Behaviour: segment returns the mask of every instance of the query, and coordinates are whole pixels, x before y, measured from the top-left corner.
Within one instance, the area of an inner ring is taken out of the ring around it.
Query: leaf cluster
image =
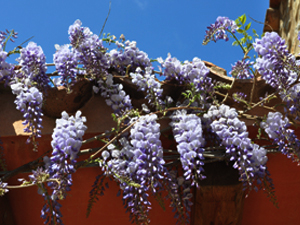
[[[246,22],[247,19],[245,14],[241,15],[243,16],[238,17],[235,21],[235,22],[238,27],[237,32],[243,35],[243,37],[233,42],[232,45],[236,46],[240,45],[237,43],[240,42],[240,43],[243,47],[244,52],[248,52],[252,47],[252,43],[254,39],[255,38],[259,37],[255,29],[252,29],[253,36],[248,33],[251,27],[251,23],[250,21],[247,25]]]

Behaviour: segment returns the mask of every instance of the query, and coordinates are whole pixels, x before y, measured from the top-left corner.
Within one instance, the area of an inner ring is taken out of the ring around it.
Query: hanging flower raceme
[[[166,80],[170,80],[174,78],[175,79],[180,82],[180,84],[184,83],[185,81],[185,75],[182,69],[182,64],[177,58],[173,57],[172,58],[170,52],[165,60],[164,61],[161,57],[156,60],[161,64],[162,69],[163,67],[163,71],[162,75],[165,76]]]
[[[16,60],[18,61],[20,66],[21,66],[21,69],[17,75],[18,79],[24,80],[25,79],[29,79],[31,83],[31,85],[37,86],[37,87],[42,89],[50,87],[49,82],[50,84],[50,80],[46,74],[47,69],[46,62],[46,58],[43,52],[42,48],[35,43],[30,41],[26,47],[27,48],[22,48],[20,51],[20,57]]]
[[[267,160],[266,151],[264,148],[260,147],[256,144],[253,144],[251,140],[248,136],[247,128],[244,122],[240,121],[237,116],[238,116],[236,110],[225,105],[218,106],[211,106],[208,112],[204,115],[206,122],[210,123],[211,130],[219,137],[222,145],[226,147],[226,153],[230,155],[230,160],[235,161],[234,168],[238,169],[240,174],[240,178],[243,182],[247,183],[251,186],[255,180],[260,182],[262,178],[266,175],[266,164]]]
[[[42,121],[43,114],[42,111],[43,94],[39,90],[38,88],[34,87],[28,87],[22,83],[16,83],[11,86],[13,93],[17,95],[15,102],[17,110],[18,110],[22,113],[25,121],[22,123],[25,127],[23,132],[30,133],[30,137],[27,139],[27,143],[31,142],[34,146],[34,150],[37,150],[37,145],[36,138],[41,137]]]
[[[3,51],[1,43],[0,44],[0,82],[2,81],[6,81],[6,84],[14,75],[14,65],[11,64],[6,62],[7,54],[9,54],[5,51]]]
[[[298,160],[300,156],[300,141],[295,134],[293,129],[287,129],[290,125],[288,118],[283,116],[280,112],[269,112],[266,121],[261,122],[260,126],[263,128],[268,135],[270,139],[273,139],[274,144],[278,145],[278,150],[280,151],[288,157],[298,161]]]
[[[226,41],[228,41],[229,40],[227,32],[235,33],[235,32],[238,28],[238,27],[235,22],[236,21],[231,20],[227,17],[223,17],[219,16],[216,20],[216,22],[208,27],[207,28],[206,35],[203,42],[203,45],[206,45],[208,42],[213,41],[215,42],[221,39],[223,39]]]
[[[153,114],[151,115],[147,115],[140,117],[133,127],[130,132],[131,143],[134,149],[134,160],[137,166],[136,176],[143,181],[138,183],[145,187],[146,183],[150,184],[154,192],[158,188],[160,188],[160,184],[159,180],[163,178],[164,168],[165,161],[163,159],[163,151],[160,139],[160,124],[156,123],[157,115]]]
[[[105,52],[105,49],[102,42],[97,35],[92,33],[87,27],[81,27],[82,24],[80,20],[76,20],[73,25],[69,26],[69,38],[72,46],[79,54],[78,56],[79,60],[83,65],[86,70],[85,75],[89,78],[94,79],[103,76],[107,75],[107,70],[109,67],[109,60]]]
[[[123,191],[123,197],[124,203],[127,209],[134,216],[130,218],[142,224],[148,221],[147,217],[151,204],[148,199],[148,192],[156,193],[162,190],[162,181],[166,175],[168,173],[164,167],[163,152],[160,139],[160,126],[156,121],[158,117],[154,114],[140,117],[134,124],[130,132],[130,143],[125,139],[120,140],[122,147],[121,151],[111,149],[112,153],[111,154],[112,158],[106,163],[108,166],[107,174],[112,174],[116,179],[120,181],[120,187]],[[107,158],[106,154],[104,154],[103,158]]]
[[[151,67],[151,63],[149,58],[147,54],[136,47],[136,42],[134,41],[131,42],[127,40],[124,44],[117,41],[116,44],[119,48],[120,49],[112,49],[109,53],[111,68],[113,68],[123,75],[125,74],[127,70],[134,72],[138,67],[142,68]]]
[[[131,143],[133,148],[133,153],[130,165],[130,178],[136,183],[141,186],[137,188],[132,186],[130,187],[123,187],[124,189],[123,197],[131,211],[137,211],[135,213],[147,215],[151,204],[148,199],[148,195],[147,191],[150,190],[153,192],[161,191],[162,187],[161,180],[165,172],[163,156],[163,151],[159,137],[160,137],[160,125],[156,122],[157,116],[155,115],[147,115],[140,118],[134,125],[130,132]],[[142,215],[139,219],[145,220]]]
[[[166,77],[166,80],[170,80],[175,79],[181,84],[192,85],[195,89],[195,94],[200,94],[200,104],[207,104],[207,100],[214,94],[214,90],[211,78],[207,76],[210,70],[205,66],[204,62],[199,59],[200,58],[195,57],[192,62],[186,61],[182,64],[177,58],[172,58],[170,54],[164,61],[162,58],[158,58],[158,61],[161,65],[163,69],[162,75]]]
[[[139,91],[145,91],[147,94],[146,99],[148,99],[149,103],[158,107],[161,107],[165,104],[162,100],[162,94],[163,90],[161,87],[161,83],[156,79],[154,74],[152,73],[152,69],[149,67],[146,68],[144,73],[140,67],[138,67],[135,72],[136,73],[130,73],[130,75],[132,79],[132,83],[136,85],[137,85]]]
[[[76,20],[69,28],[68,32],[69,36],[69,39],[72,46],[74,46],[74,48],[77,48],[84,42],[92,35],[92,33],[88,27],[82,27],[82,23],[80,20]]]
[[[281,97],[287,104],[287,108],[294,116],[298,121],[300,117],[300,89],[299,84],[294,85],[298,78],[300,71],[297,65],[295,57],[289,53],[285,44],[285,40],[280,37],[275,31],[270,33],[266,33],[262,39],[256,39],[256,41],[253,45],[255,50],[261,57],[256,59],[256,63],[254,66],[262,76],[263,79],[270,85],[278,90]]]
[[[204,165],[203,161],[204,159],[203,155],[205,142],[203,135],[202,126],[200,118],[194,114],[187,114],[185,110],[177,111],[177,112],[172,118],[171,126],[173,127],[174,138],[178,144],[177,149],[180,155],[180,159],[182,164],[183,170],[185,171],[184,175],[187,180],[192,179],[192,185],[198,185],[198,182],[206,177],[202,174],[204,170],[203,170],[202,166]]]
[[[254,68],[258,70],[264,80],[274,88],[278,88],[283,90],[287,90],[289,86],[294,82],[297,76],[296,72],[298,71],[296,63],[295,57],[289,53],[285,44],[285,40],[280,37],[276,32],[267,32],[262,39],[256,39],[255,43],[253,43],[254,50],[257,52],[260,57],[257,58],[255,63]]]
[[[101,96],[105,98],[107,105],[111,107],[116,115],[122,115],[126,113],[124,112],[128,112],[133,108],[132,105],[131,100],[129,95],[126,95],[125,91],[123,89],[123,85],[121,84],[114,84],[113,77],[111,74],[107,74],[107,76],[103,79],[99,79],[98,82],[98,87],[94,86],[94,92],[97,93],[100,91]]]
[[[71,47],[71,50],[69,45],[62,45],[64,46],[59,46],[57,47],[57,51],[53,56],[53,60],[55,64],[55,66],[59,76],[61,77],[61,81],[63,85],[68,87],[73,84],[74,84],[76,80],[76,76],[78,72],[79,71],[75,68],[78,66],[79,53],[72,48]]]
[[[228,73],[232,75],[232,77],[240,79],[249,79],[254,77],[254,76],[251,72],[250,66],[253,64],[248,60],[246,61],[245,59],[237,61],[233,66],[232,64],[232,68],[231,72]]]
[[[43,117],[42,109],[43,95],[42,91],[43,91],[51,86],[49,84],[50,80],[46,74],[47,67],[46,66],[46,59],[41,47],[34,42],[30,42],[26,47],[20,50],[20,56],[17,60],[21,66],[20,70],[16,72],[10,82],[10,85],[14,94],[17,95],[15,102],[17,109],[21,111],[25,120],[22,125],[25,125],[24,131],[31,134],[27,142],[32,142],[36,151],[37,145],[36,138],[39,138],[41,136],[42,122],[42,115]]]
[[[15,42],[14,39],[16,39],[18,34],[18,33],[13,30],[10,31],[6,29],[6,31],[0,31],[0,45],[6,45],[7,41],[10,40],[11,42]]]
[[[300,84],[298,83],[289,88],[286,93],[280,93],[281,98],[287,103],[286,107],[293,116],[294,116],[295,120],[296,120],[300,121]]]
[[[63,151],[66,157],[70,159],[72,163],[77,157],[77,155],[81,146],[82,138],[87,127],[83,124],[86,122],[86,117],[82,116],[80,111],[77,111],[76,116],[69,116],[66,112],[62,112],[62,118],[56,120],[56,126],[52,135],[53,139],[51,143],[53,150],[53,154],[54,156],[57,150]]]
[[[177,171],[171,170],[167,179],[165,179],[165,184],[164,189],[168,192],[167,199],[171,200],[170,207],[173,207],[173,211],[175,211],[175,215],[174,216],[177,220],[178,224],[190,224],[190,215],[191,207],[193,204],[192,199],[193,195],[191,192],[191,182],[190,180],[186,180],[183,176],[178,176]]]
[[[86,122],[86,117],[81,117],[81,113],[82,112],[78,111],[75,116],[69,116],[66,112],[62,112],[62,118],[56,120],[56,126],[52,135],[53,139],[51,143],[53,149],[52,156],[50,159],[49,168],[47,168],[49,172],[49,178],[56,181],[47,182],[49,186],[53,189],[51,196],[51,202],[52,206],[44,207],[43,215],[46,215],[48,211],[51,217],[55,217],[59,216],[60,212],[59,211],[60,205],[57,200],[66,198],[66,192],[70,190],[70,186],[72,185],[72,175],[75,171],[74,165],[82,143],[82,138],[87,127],[83,124]],[[52,209],[52,212],[49,210]]]

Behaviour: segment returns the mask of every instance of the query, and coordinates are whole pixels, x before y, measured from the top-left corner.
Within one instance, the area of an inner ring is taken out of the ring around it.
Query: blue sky
[[[229,72],[232,64],[243,56],[240,48],[231,46],[232,41],[227,42],[221,41],[216,43],[212,42],[202,47],[202,41],[205,35],[206,27],[215,21],[218,16],[226,16],[233,20],[244,14],[264,23],[266,11],[269,6],[269,0],[180,0],[111,0],[111,12],[104,30],[105,33],[110,33],[118,37],[123,33],[128,40],[135,40],[139,49],[144,51],[153,59],[159,57],[166,58],[168,53],[182,61],[198,57],[224,68]],[[109,0],[42,0],[13,0],[1,2],[1,15],[0,30],[15,29],[19,34],[15,44],[22,44],[28,37],[35,36],[32,40],[42,47],[47,57],[47,62],[51,63],[55,51],[54,44],[69,44],[67,29],[76,19],[80,19],[84,26],[89,27],[93,33],[99,34],[108,12],[109,6]],[[252,26],[260,35],[264,26],[253,21]],[[6,50],[13,48],[14,44],[9,44]],[[247,22],[251,21],[249,17]]]

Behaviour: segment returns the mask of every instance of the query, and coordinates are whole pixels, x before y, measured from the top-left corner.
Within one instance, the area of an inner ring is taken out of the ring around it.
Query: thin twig
[[[25,188],[34,186],[38,184],[43,184],[41,183],[49,182],[53,181],[59,183],[58,179],[46,179],[45,181],[41,181],[36,183],[31,183],[16,185],[7,185],[6,188],[8,189],[12,189]]]
[[[115,132],[112,131],[110,132],[106,132],[99,135],[93,137],[89,139],[85,140],[82,141],[82,145],[89,143],[93,141],[100,140],[100,138],[110,135]]]
[[[111,8],[111,0],[109,3],[109,10],[106,18],[104,23],[100,32],[99,36],[100,38],[102,34],[107,21],[110,14]]]
[[[270,95],[269,95],[260,101],[254,104],[251,108],[252,109],[258,106],[264,102],[268,100],[268,98],[270,98],[276,95],[277,95],[278,91],[274,93]],[[274,111],[275,110],[271,107],[269,107],[267,108]],[[250,110],[251,109],[244,111],[246,112]],[[263,106],[266,107],[268,106]]]
[[[101,148],[99,147],[95,148],[91,148],[80,150],[80,153],[79,151],[78,156],[83,155],[88,153],[92,153],[95,152]]]
[[[263,25],[269,26],[268,27],[272,30],[270,31],[274,31],[272,27],[267,23],[266,23],[256,20],[250,16],[249,15],[247,16],[255,22]]]
[[[90,159],[94,158],[94,156],[95,156],[105,149],[106,147],[112,143],[119,137],[134,125],[138,120],[134,122],[127,127],[118,134],[108,142],[100,149],[97,152],[90,156]]]

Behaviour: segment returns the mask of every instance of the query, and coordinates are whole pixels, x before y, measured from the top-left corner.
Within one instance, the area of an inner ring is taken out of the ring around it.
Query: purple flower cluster
[[[147,94],[146,99],[148,99],[150,104],[154,105],[159,106],[161,107],[164,103],[161,98],[162,98],[162,94],[163,90],[161,87],[161,83],[156,79],[154,73],[153,75],[152,70],[149,66],[145,68],[145,74],[139,66],[134,73],[130,73],[130,75],[132,79],[132,83],[137,85],[139,91],[145,91]]]
[[[6,29],[6,33],[5,31],[0,31],[0,45],[4,44],[5,45],[4,41],[6,38],[6,36],[10,36],[8,37],[11,42],[16,42],[13,40],[17,38],[17,34],[19,34],[13,30],[11,31],[10,31]]]
[[[130,132],[131,143],[134,149],[134,160],[137,166],[137,175],[142,182],[140,183],[142,187],[146,188],[146,182],[152,186],[153,190],[160,186],[159,180],[162,179],[162,174],[164,173],[164,169],[163,165],[165,162],[163,159],[163,151],[162,144],[160,140],[160,124],[156,122],[157,118],[158,117],[154,114],[150,115],[141,116],[138,121],[135,123]]]
[[[208,27],[207,28],[206,35],[203,42],[203,45],[205,45],[212,40],[213,41],[215,42],[221,39],[223,39],[226,41],[228,41],[229,40],[227,32],[231,33],[235,33],[235,32],[238,28],[238,27],[235,22],[236,21],[231,20],[228,18],[219,16],[214,24],[212,24]]]
[[[87,127],[83,124],[86,122],[86,117],[81,117],[81,113],[82,112],[78,111],[75,116],[69,116],[66,112],[62,112],[62,118],[56,120],[56,126],[52,135],[53,139],[51,143],[53,149],[52,156],[50,159],[49,168],[47,168],[49,172],[50,179],[55,181],[48,182],[48,186],[50,186],[53,190],[51,197],[51,207],[44,206],[42,213],[42,217],[45,219],[50,218],[47,216],[50,212],[51,217],[60,218],[60,214],[59,209],[61,205],[56,201],[59,199],[64,199],[66,196],[66,192],[70,190],[70,186],[72,185],[72,175],[75,171],[74,165],[76,162],[77,155],[80,149],[82,142],[82,138]]]
[[[20,57],[16,60],[18,61],[20,66],[21,66],[21,70],[17,76],[22,79],[28,79],[30,80],[32,84],[43,89],[49,87],[49,83],[50,81],[47,75],[46,74],[47,69],[46,64],[46,58],[43,52],[42,48],[35,43],[30,41],[26,47],[27,48],[22,48],[20,51]]]
[[[177,58],[173,57],[172,58],[170,52],[165,60],[164,61],[161,57],[157,59],[158,63],[160,63],[162,68],[164,69],[162,75],[166,77],[166,80],[176,79],[177,80],[181,83],[182,83],[185,81],[185,77],[186,78],[182,68],[183,67],[183,63],[180,62]]]
[[[41,136],[42,122],[42,118],[43,114],[41,109],[43,101],[43,95],[41,91],[49,87],[50,80],[46,73],[47,68],[46,65],[46,59],[41,47],[34,42],[30,42],[26,47],[20,50],[20,56],[17,60],[22,68],[15,73],[13,66],[6,64],[5,65],[6,68],[0,72],[7,78],[10,74],[10,84],[13,93],[17,95],[15,102],[17,109],[21,111],[25,120],[22,125],[25,125],[24,131],[31,134],[27,141],[28,142],[32,142],[34,146],[34,150],[38,149],[36,139]]]
[[[53,56],[53,60],[55,64],[56,69],[58,73],[61,77],[61,80],[63,85],[68,87],[73,84],[74,84],[76,80],[77,70],[76,68],[78,64],[79,55],[77,51],[76,52],[73,48],[71,49],[70,50],[69,45],[64,45],[59,47],[57,51]]]
[[[236,110],[225,105],[218,106],[211,106],[208,112],[204,116],[206,120],[210,120],[211,124],[210,126],[212,131],[217,134],[221,141],[221,144],[226,147],[226,153],[231,156],[230,160],[235,161],[234,168],[238,169],[240,173],[240,177],[242,181],[247,182],[251,186],[254,180],[258,180],[258,181],[266,175],[266,166],[267,158],[265,149],[257,145],[252,143],[251,139],[248,136],[247,128],[244,122],[240,121],[237,116],[238,116]]]
[[[247,96],[245,93],[241,92],[236,92],[235,94],[234,92],[232,96],[234,101],[238,103],[245,101],[245,100]]]
[[[148,55],[136,47],[136,41],[116,42],[117,48],[107,52],[98,36],[94,34],[77,19],[69,28],[70,45],[64,45],[57,48],[57,52],[52,57],[63,85],[69,87],[76,82],[77,77],[81,76],[95,81],[94,91],[100,93],[117,117],[126,118],[126,122],[122,123],[121,130],[102,153],[99,162],[105,174],[96,178],[91,194],[93,198],[103,194],[103,176],[110,176],[119,182],[123,197],[123,202],[133,221],[139,224],[149,224],[148,214],[151,207],[149,199],[150,192],[155,195],[163,190],[167,190],[171,205],[176,211],[175,217],[184,223],[189,223],[189,215],[187,211],[191,211],[192,199],[191,186],[199,186],[199,181],[205,178],[203,171],[205,147],[212,143],[222,147],[240,174],[240,180],[251,187],[256,180],[259,185],[262,180],[270,182],[266,168],[267,150],[252,142],[249,137],[246,124],[239,119],[236,109],[223,105],[211,105],[211,99],[214,92],[212,80],[208,75],[210,71],[199,58],[182,62],[170,55],[165,60],[159,58],[162,74],[169,81],[186,86],[186,93],[193,97],[177,103],[177,106],[187,106],[188,111],[178,110],[171,116],[174,138],[177,143],[176,162],[181,161],[183,176],[179,176],[175,171],[169,172],[163,157],[163,150],[160,138],[160,127],[157,114],[152,114],[148,108],[144,107],[146,114],[140,117],[128,118],[133,107],[130,98],[123,89],[123,85],[115,82],[120,79],[110,74],[117,71],[120,75],[130,75],[132,83],[147,94],[146,99],[160,110],[167,104],[162,99],[163,90],[159,81],[155,78]],[[62,112],[62,118],[56,120],[56,126],[53,132],[51,145],[53,149],[51,158],[44,157],[45,167],[36,169],[30,177],[31,183],[37,185],[46,202],[42,210],[42,217],[46,223],[62,224],[59,200],[65,199],[72,185],[72,178],[82,143],[83,136],[87,128],[84,124],[86,120],[79,110],[75,116],[69,116],[66,112]],[[25,132],[31,133],[29,140],[36,144],[35,139],[41,136],[43,95],[41,91],[49,86],[45,56],[40,46],[32,42],[20,51],[19,63],[21,69],[14,71],[14,65],[5,62],[8,53],[2,50],[2,45],[5,39],[5,33],[0,32],[0,81],[9,79],[13,93],[17,95],[15,103],[24,116]],[[294,57],[288,52],[284,41],[274,31],[257,40],[253,45],[258,55],[255,65],[246,58],[235,63],[230,73],[234,78],[243,79],[253,78],[252,65],[271,86],[278,89],[278,93],[286,103],[292,115],[296,115],[296,119],[300,120],[300,84],[297,84],[300,71]],[[268,114],[267,119],[260,124],[282,153],[293,159],[300,158],[300,142],[292,129],[288,117],[277,112]],[[238,28],[235,22],[225,17],[218,17],[215,23],[208,27],[203,44],[221,39],[228,40],[229,33],[233,35]],[[8,192],[7,185],[0,180],[0,196]],[[236,101],[242,101],[246,96],[242,93],[235,93]],[[47,181],[52,193],[48,194],[44,181]],[[161,111],[170,112],[173,108]]]
[[[69,37],[70,42],[72,46],[76,49],[83,43],[88,39],[89,39],[92,34],[92,33],[88,27],[82,27],[82,23],[80,20],[76,20],[69,28],[68,32],[70,36]]]
[[[289,110],[295,117],[298,121],[300,118],[300,88],[299,84],[294,85],[298,78],[299,70],[297,63],[294,56],[288,52],[287,48],[285,44],[285,40],[280,37],[276,32],[272,32],[270,33],[266,33],[262,39],[256,39],[256,41],[253,45],[255,50],[261,57],[256,59],[256,63],[254,66],[262,76],[263,79],[270,85],[278,90],[282,99],[287,103],[287,107]]]
[[[147,115],[142,117],[137,121],[133,127],[130,132],[131,143],[133,147],[133,157],[131,162],[132,164],[131,166],[132,170],[130,175],[133,181],[141,185],[136,191],[138,192],[133,193],[131,188],[125,187],[123,195],[127,202],[128,207],[132,210],[142,209],[139,205],[139,200],[145,204],[145,212],[149,211],[150,203],[147,197],[148,196],[147,191],[150,189],[154,194],[157,190],[161,190],[162,186],[160,180],[163,179],[164,172],[165,170],[163,166],[165,162],[163,159],[163,151],[159,137],[160,137],[160,125],[156,122],[157,116],[155,115]],[[138,201],[135,199],[140,198]]]
[[[114,84],[113,77],[110,73],[106,75],[105,79],[100,79],[98,80],[98,84],[99,88],[95,86],[94,85],[94,89],[95,93],[98,93],[100,89],[101,96],[105,98],[108,106],[112,106],[111,107],[116,115],[121,115],[127,111],[131,110],[132,108],[131,100],[129,95],[126,95],[125,91],[123,89],[123,85],[121,84]]]
[[[199,117],[194,114],[187,114],[185,110],[177,111],[176,114],[172,117],[172,121],[171,125],[173,128],[174,138],[178,144],[177,149],[180,155],[180,159],[182,164],[183,170],[185,171],[184,175],[187,180],[192,179],[192,185],[197,184],[198,186],[198,182],[206,177],[201,173],[204,171],[202,166],[204,165],[203,161],[204,159],[203,155],[205,142],[203,135],[201,120]]]
[[[27,126],[24,128],[24,132],[31,133],[30,137],[28,138],[27,143],[32,142],[36,151],[37,146],[36,139],[37,138],[41,137],[42,121],[42,117],[43,115],[42,110],[43,96],[41,92],[35,87],[28,87],[21,83],[11,84],[12,92],[17,95],[15,102],[17,110],[18,110],[22,113],[25,120],[22,125]]]
[[[285,40],[280,37],[276,32],[267,32],[262,39],[256,39],[255,43],[253,43],[253,47],[260,57],[257,58],[254,67],[261,75],[264,80],[273,87],[276,88],[287,90],[294,80],[295,82],[297,67],[295,57],[289,53],[285,44]]]
[[[181,84],[193,84],[195,88],[197,93],[200,93],[201,97],[201,102],[205,104],[208,99],[208,95],[213,95],[214,91],[211,78],[208,77],[209,69],[205,65],[199,58],[195,57],[192,62],[186,61],[182,64],[177,58],[172,58],[170,54],[164,61],[162,58],[158,58],[158,61],[164,69],[162,75],[166,77],[166,80],[170,80],[175,79]]]
[[[14,67],[13,65],[6,62],[7,54],[7,52],[3,51],[1,44],[0,42],[0,82],[4,80],[7,81],[12,77],[13,77],[14,73]]]
[[[42,207],[41,214],[41,218],[45,220],[44,224],[52,224],[63,225],[62,218],[61,220],[62,216],[60,209],[62,206],[58,201],[50,200],[47,199],[46,193],[42,193],[42,195],[47,203]],[[51,207],[48,206],[48,202],[50,201]]]
[[[117,41],[116,44],[119,48],[120,49],[113,49],[109,52],[111,68],[113,68],[117,70],[120,74],[124,75],[126,71],[126,67],[130,65],[129,71],[135,72],[134,71],[139,67],[144,68],[152,66],[150,60],[148,56],[145,52],[139,50],[136,46],[136,42],[135,41],[129,42],[131,41],[126,41],[124,44]]]
[[[106,75],[106,72],[109,67],[109,60],[105,52],[102,42],[97,35],[92,33],[87,27],[81,27],[82,24],[80,20],[76,20],[73,25],[69,26],[69,37],[72,47],[79,53],[78,57],[80,62],[82,63],[86,70],[86,76],[87,76],[93,79],[101,76]]]
[[[133,126],[130,132],[130,143],[125,139],[121,139],[120,141],[123,147],[121,151],[111,149],[112,159],[107,162],[109,173],[118,175],[114,177],[120,181],[120,186],[123,191],[123,199],[127,209],[134,216],[134,220],[142,223],[148,220],[147,217],[151,204],[148,199],[148,191],[155,193],[162,190],[162,185],[161,181],[164,177],[166,171],[164,167],[163,152],[160,139],[160,125],[156,122],[157,116],[153,114],[143,116],[138,119]]]
[[[46,169],[42,167],[39,167],[35,170],[33,170],[31,175],[29,175],[29,177],[31,181],[32,184],[40,184],[46,181],[49,177],[49,175],[47,169]]]
[[[168,192],[167,199],[170,199],[171,202],[170,207],[173,207],[173,211],[177,211],[176,212],[174,216],[177,220],[178,225],[179,224],[190,224],[190,216],[189,212],[191,211],[191,207],[193,204],[192,199],[193,195],[191,192],[191,184],[190,180],[186,180],[184,177],[180,176],[178,177],[177,171],[173,170],[169,171],[169,175],[168,179],[165,179],[166,182],[165,189]]]
[[[177,59],[168,54],[168,56],[164,61],[162,58],[158,58],[158,61],[164,69],[162,75],[166,77],[166,80],[170,80],[174,78],[180,82],[180,83],[184,83],[191,82],[196,83],[200,80],[204,78],[209,72],[209,70],[205,65],[199,58],[195,57],[192,62],[186,61],[182,63]]]
[[[282,92],[280,93],[281,97],[286,103],[287,104],[286,107],[295,118],[295,119],[299,121],[300,119],[300,84],[298,83],[294,85],[293,85],[288,89],[286,93]]]
[[[287,129],[290,125],[288,118],[283,116],[280,112],[269,112],[266,121],[261,122],[260,126],[263,128],[268,135],[270,139],[273,139],[274,144],[278,145],[278,150],[280,151],[288,157],[294,159],[295,157],[298,158],[300,157],[300,141],[297,137],[292,129]]]
[[[232,75],[232,77],[240,79],[246,79],[253,78],[254,76],[251,72],[250,66],[253,64],[248,60],[247,62],[245,59],[237,61],[233,66],[232,64],[232,68],[231,72],[228,73]]]
[[[53,139],[51,143],[53,150],[53,158],[51,158],[52,161],[57,158],[56,155],[62,153],[65,155],[65,159],[69,158],[71,160],[72,164],[76,158],[79,151],[84,133],[87,128],[84,124],[86,121],[86,117],[82,116],[80,111],[76,112],[75,116],[69,116],[66,112],[62,112],[62,118],[56,120],[56,126],[52,135]]]

